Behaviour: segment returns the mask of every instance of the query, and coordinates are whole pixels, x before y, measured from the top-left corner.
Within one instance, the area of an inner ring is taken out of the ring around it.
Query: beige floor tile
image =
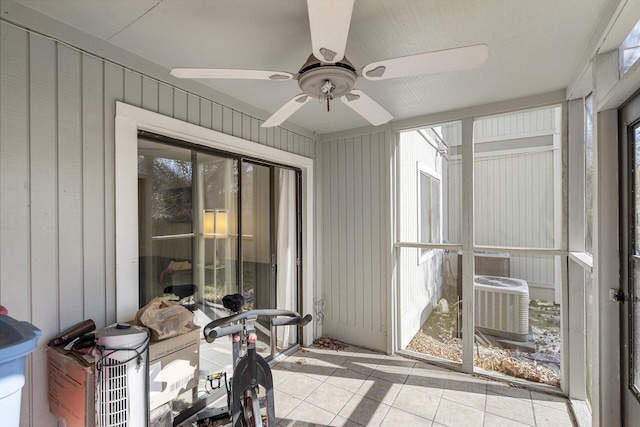
[[[441,396],[444,388],[447,382],[448,372],[444,372],[437,369],[432,369],[420,367],[420,368],[413,368],[405,383],[406,386],[417,388],[420,392],[424,392],[438,396]]]
[[[341,367],[355,371],[369,376],[379,364],[379,360],[372,357],[361,357],[357,356],[348,359]]]
[[[307,362],[307,359],[298,351],[292,355],[287,357],[283,360],[278,362],[272,369],[281,370],[287,370],[295,372],[300,370]]]
[[[447,388],[454,388],[454,384],[465,388],[472,387],[487,391],[487,380],[483,378],[458,372],[451,372],[448,377]]]
[[[408,374],[395,373],[387,372],[377,369],[376,369],[371,373],[370,377],[373,377],[385,380],[396,384],[403,385],[406,381],[408,377]]]
[[[532,402],[499,394],[491,393],[487,393],[486,412],[523,423],[527,425],[535,425]]]
[[[494,393],[516,398],[520,399],[531,400],[531,394],[529,390],[519,387],[512,386],[508,383],[489,381],[487,385],[487,392]]]
[[[429,427],[432,425],[432,421],[392,407],[387,414],[380,427],[399,427],[403,426],[422,427]]]
[[[531,391],[531,399],[533,403],[563,411],[567,411],[567,399],[563,397],[539,392],[535,391]]]
[[[486,393],[480,389],[463,383],[463,384],[448,385],[453,388],[447,388],[443,391],[442,398],[454,402],[461,404],[483,411],[485,410],[486,398]]]
[[[362,425],[350,420],[340,416],[336,416],[330,423],[327,427],[362,427]]]
[[[527,424],[523,424],[513,420],[497,416],[489,413],[485,413],[484,422],[484,427],[528,427]]]
[[[409,374],[415,366],[417,362],[404,358],[397,356],[387,356],[381,360],[377,368],[388,372],[399,373],[403,373]]]
[[[298,371],[299,374],[303,374],[310,377],[323,382],[337,370],[338,368],[332,365],[314,364],[307,364]]]
[[[448,378],[453,372],[445,368],[438,366],[422,362],[417,362],[413,369],[415,374],[427,375],[433,377]]]
[[[289,395],[278,390],[274,390],[274,398],[275,414],[277,419],[282,419],[286,418],[289,413],[297,406],[303,401],[295,397]]]
[[[482,427],[484,420],[484,411],[480,410],[444,399],[441,399],[435,417],[435,421],[441,424],[451,426],[478,427]]]
[[[335,414],[338,414],[340,411],[352,397],[354,393],[342,389],[329,384],[323,383],[310,394],[305,400],[305,401]]]
[[[275,386],[291,378],[291,377],[294,373],[292,371],[285,369],[272,369],[272,377],[274,386]]]
[[[420,383],[426,381],[431,384],[444,384],[451,373],[447,370],[436,366],[418,362],[410,372],[408,384],[412,378],[416,383],[416,385],[420,385]]]
[[[320,354],[319,357],[320,359],[333,365],[334,366],[338,367],[342,365],[351,357],[350,354],[346,354],[342,352],[334,351],[328,351],[323,354]]]
[[[537,427],[573,427],[573,422],[566,410],[559,410],[555,409],[535,403],[533,404],[536,424]]]
[[[300,350],[273,366],[276,416],[281,426],[302,426],[359,427],[363,426],[422,427],[470,427],[474,426],[497,427],[572,427],[570,409],[563,397],[532,391],[505,383],[451,371],[440,367],[395,356],[389,356],[356,347],[350,347],[340,352],[322,349]]]
[[[398,409],[406,411],[418,416],[432,420],[434,419],[440,399],[439,397],[429,394],[420,392],[415,389],[408,387],[403,387],[396,398],[392,406]]]
[[[371,376],[384,379],[388,381],[400,384],[404,384],[407,378],[412,371],[415,364],[415,362],[406,360],[400,360],[396,357],[387,357],[381,361],[371,374]]]
[[[380,425],[389,410],[389,406],[377,401],[363,397],[364,396],[355,395],[345,406],[338,415],[351,421],[362,425],[375,427]]]
[[[279,425],[284,426],[325,426],[327,425],[335,418],[335,414],[305,402],[302,402],[292,410],[285,418],[280,421]]]
[[[289,378],[286,382],[278,384],[275,388],[289,395],[300,399],[304,399],[319,386],[322,382],[308,376],[298,373]]]
[[[390,382],[379,378],[371,377],[365,380],[361,386],[356,392],[356,394],[363,396],[388,405],[392,405],[403,386],[400,384]]]
[[[367,375],[342,367],[336,370],[325,382],[332,385],[336,386],[349,391],[357,391],[368,377]]]

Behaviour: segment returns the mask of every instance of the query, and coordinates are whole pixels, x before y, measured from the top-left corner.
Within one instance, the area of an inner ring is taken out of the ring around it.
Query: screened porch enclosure
[[[463,363],[463,340],[473,339],[474,366],[558,386],[560,379],[560,322],[562,278],[560,249],[562,236],[562,207],[561,107],[554,106],[473,120],[473,151],[463,149],[462,122],[446,123],[400,133],[398,141],[398,229],[397,262],[399,347],[456,363]],[[463,284],[463,251],[474,254],[474,283],[470,286]],[[463,153],[472,153],[473,185],[463,186]],[[464,288],[473,289],[474,304],[470,312],[464,312]],[[464,315],[473,316],[474,334],[464,335]],[[472,227],[462,224],[465,217],[472,221]]]

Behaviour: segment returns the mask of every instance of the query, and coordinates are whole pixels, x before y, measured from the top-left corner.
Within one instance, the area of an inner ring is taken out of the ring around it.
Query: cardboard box
[[[198,386],[199,380],[200,327],[196,327],[191,332],[157,342],[151,342],[149,350],[149,395],[150,409],[152,410],[174,399],[183,392]]]
[[[48,367],[48,396],[50,412],[59,418],[64,418],[67,427],[76,427],[95,426],[95,369],[92,357],[88,360],[74,353],[69,352],[60,347],[47,347]]]

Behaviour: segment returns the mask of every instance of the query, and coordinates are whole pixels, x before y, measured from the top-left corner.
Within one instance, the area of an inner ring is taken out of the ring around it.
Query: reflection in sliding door
[[[296,175],[295,171],[278,168],[276,172],[276,227],[277,243],[276,247],[277,279],[276,293],[277,297],[277,308],[297,311],[298,307],[298,244]],[[277,328],[277,338],[276,342],[277,352],[289,347],[297,342],[296,326],[283,326]]]
[[[245,309],[251,308],[258,309],[275,308],[274,299],[272,293],[272,262],[271,251],[272,243],[271,226],[272,222],[271,209],[271,185],[270,180],[271,172],[269,167],[243,161],[241,178],[242,186],[242,256],[243,294],[251,299]],[[271,352],[271,334],[268,319],[259,319],[256,325],[258,336],[257,350],[263,356],[269,356]]]
[[[242,168],[242,213],[243,293],[251,298],[252,307],[260,309],[269,308],[287,309],[297,311],[298,307],[298,263],[299,257],[298,230],[297,183],[295,171],[277,167],[244,162]],[[277,331],[271,331],[268,319],[259,319],[257,327],[259,340],[258,351],[264,356],[275,355],[275,351],[281,351],[297,343],[297,327],[278,327]],[[275,332],[277,338],[274,343],[271,338]]]

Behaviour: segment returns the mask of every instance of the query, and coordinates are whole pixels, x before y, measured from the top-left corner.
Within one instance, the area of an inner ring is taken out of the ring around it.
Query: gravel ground
[[[520,351],[484,345],[476,342],[475,347],[475,365],[482,368],[533,381],[556,386],[560,384],[560,367],[559,307],[551,302],[536,300],[532,300],[530,304],[530,322],[536,349],[535,353],[527,353]],[[457,315],[456,306],[449,302],[449,307],[454,308],[448,313],[441,313],[435,310],[421,329],[410,342],[406,349],[456,362],[462,362],[462,340],[453,336]]]

